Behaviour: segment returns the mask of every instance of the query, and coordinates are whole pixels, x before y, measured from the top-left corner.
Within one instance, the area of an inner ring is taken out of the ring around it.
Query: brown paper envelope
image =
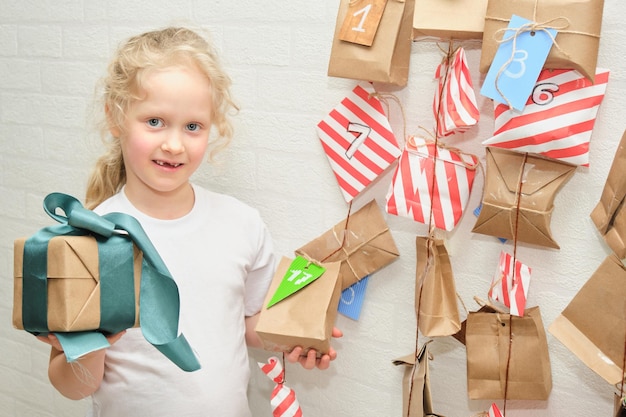
[[[558,245],[551,235],[550,224],[554,200],[557,192],[574,173],[577,166],[529,154],[524,165],[525,154],[498,148],[486,147],[487,172],[481,211],[472,231],[478,233],[509,239],[515,238],[519,241],[559,249]],[[521,195],[518,202],[518,193],[520,177],[523,181]],[[519,215],[516,213],[519,204]],[[517,223],[517,234],[514,232]]]
[[[48,275],[48,326],[50,331],[73,332],[99,329],[100,324],[100,280],[98,264],[98,251],[96,239],[90,236],[59,236],[49,240],[47,265]],[[23,265],[23,250],[26,238],[19,238],[14,243],[14,285],[13,326],[23,330],[22,313]],[[140,252],[135,248],[134,264],[135,282],[136,317],[135,326],[139,326],[139,292],[142,258]]]
[[[345,241],[344,246],[339,250],[343,241],[346,219],[342,220],[329,230],[317,238],[296,250],[294,254],[320,262],[341,262],[340,276],[342,283],[342,290],[347,288],[369,274],[373,273],[392,262],[399,256],[399,252],[379,207],[374,199],[358,211],[350,215],[348,221],[348,230]]]
[[[624,208],[624,203],[626,199],[626,175],[623,174],[626,169],[626,131],[624,131],[615,155],[601,195],[600,200],[591,213],[590,216],[598,231],[602,234],[604,239],[613,252],[621,259],[626,258],[626,211]]]
[[[626,342],[626,268],[615,254],[608,256],[583,286],[557,319],[549,326],[549,332],[557,338],[585,364],[612,385],[616,384],[621,381],[624,352],[624,346]]]
[[[321,264],[327,269],[320,277],[299,291],[268,308],[268,304],[289,268],[292,260],[283,256],[276,271],[265,299],[255,330],[257,334],[262,341],[264,349],[271,351],[283,351],[288,352],[297,346],[303,347],[305,352],[311,349],[315,349],[319,356],[329,351],[333,327],[336,319],[339,301],[341,293],[339,274],[340,262],[333,262]]]
[[[482,49],[479,70],[483,73],[488,72],[499,45],[496,39],[499,30],[507,27],[510,19],[513,14],[532,20],[535,4],[537,5],[535,22],[557,27],[566,24],[568,20],[570,25],[555,36],[559,47],[552,46],[544,67],[552,69],[574,69],[578,71],[591,81],[595,80],[595,75],[600,39],[601,28],[604,0],[517,0],[513,1],[489,0],[485,20]],[[551,19],[562,18],[551,23]],[[579,33],[566,33],[568,31]]]
[[[419,38],[424,36],[445,39],[482,39],[487,5],[487,0],[456,0],[452,1],[430,0],[416,0],[413,22],[413,38]]]

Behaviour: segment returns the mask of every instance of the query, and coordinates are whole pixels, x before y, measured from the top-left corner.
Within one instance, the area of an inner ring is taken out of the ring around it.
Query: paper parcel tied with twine
[[[342,290],[348,287],[392,262],[399,256],[399,252],[376,200],[373,200],[323,234],[295,251],[296,254],[318,262],[341,262],[340,275],[342,283]]]
[[[543,68],[556,69],[575,69],[590,80],[594,82],[600,38],[604,0],[517,0],[513,1],[489,0],[486,13],[479,71],[487,74],[493,60],[505,29],[508,25],[513,14],[532,21],[547,29],[555,29],[559,32],[556,37],[556,44],[552,47]]]
[[[623,206],[626,199],[626,167],[626,132],[625,130],[617,149],[599,201],[591,213],[590,216],[597,229],[613,252],[621,259],[626,258],[626,208]]]
[[[559,161],[497,148],[486,147],[486,177],[481,210],[472,231],[473,232],[558,249],[559,246],[552,235],[550,226],[554,200],[558,191],[575,172],[576,166]]]
[[[101,324],[101,292],[107,293],[106,283],[103,291],[103,284],[100,279],[98,248],[96,239],[92,236],[59,236],[51,239],[48,245],[47,321],[49,330],[55,332],[75,332],[99,329]],[[23,330],[23,270],[25,237],[14,241],[14,287],[13,324],[15,328]],[[134,295],[135,317],[134,327],[139,326],[139,295],[142,260],[141,252],[135,247],[133,259],[134,277]]]
[[[297,346],[301,346],[306,354],[310,348],[316,350],[319,356],[328,353],[341,293],[341,282],[339,276],[340,262],[332,262],[316,264],[301,257],[293,259],[282,257],[271,283],[255,329],[266,350],[288,352]],[[316,268],[309,272],[309,268]]]
[[[610,254],[602,263],[582,287],[567,306],[549,327],[549,332],[553,335],[586,365],[612,385],[618,384],[623,378],[624,355],[626,343],[626,268],[615,254]]]
[[[470,39],[482,39],[487,5],[487,0],[416,0],[413,22],[413,38],[434,37],[444,40],[457,39],[461,40]]]

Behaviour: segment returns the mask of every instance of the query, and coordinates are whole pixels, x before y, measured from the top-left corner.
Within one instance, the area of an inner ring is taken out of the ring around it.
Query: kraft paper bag
[[[302,346],[305,354],[310,349],[316,349],[318,356],[329,352],[332,331],[336,318],[339,301],[341,294],[341,282],[339,278],[340,262],[332,262],[320,264],[327,269],[321,276],[300,290],[268,308],[267,306],[288,270],[293,260],[283,256],[278,266],[265,299],[255,331],[262,341],[264,350],[290,352],[295,346]]]
[[[486,176],[481,211],[471,232],[484,234],[557,249],[559,246],[552,235],[550,226],[554,200],[558,191],[575,172],[576,166],[563,162],[529,154],[520,153],[497,148],[486,147]]]
[[[461,328],[461,323],[457,300],[455,283],[452,269],[448,254],[443,240],[421,237],[416,237],[416,255],[417,259],[416,272],[416,285],[415,304],[419,330],[427,337],[448,336],[457,333]]]
[[[319,262],[341,262],[340,275],[342,290],[349,287],[363,278],[377,271],[397,259],[399,252],[376,200],[373,200],[317,238],[296,250],[295,254]]]
[[[616,254],[608,256],[578,292],[568,305],[550,326],[548,330],[586,365],[612,385],[619,383],[622,379],[623,371],[624,352],[626,343],[626,268]]]
[[[98,248],[96,240],[93,236],[59,236],[51,239],[48,245],[48,254],[47,317],[49,330],[53,332],[75,332],[99,329],[100,325],[100,287]],[[23,255],[26,238],[21,238],[14,241],[14,285],[13,324],[15,328],[23,330],[22,310],[23,270]],[[135,298],[135,327],[139,326],[139,296],[142,261],[142,253],[135,247],[133,259]]]
[[[501,313],[470,312],[467,319],[466,335],[468,395],[470,399],[504,399],[506,386],[507,399],[546,400],[549,396],[552,386],[551,368],[546,335],[538,306],[527,309],[524,318]],[[509,365],[508,380],[507,379],[507,361]],[[509,361],[509,351],[511,356]]]
[[[416,0],[413,23],[413,35],[414,39],[425,37],[435,37],[443,40],[456,39],[462,40],[469,39],[482,39],[487,5],[487,0]]]
[[[415,352],[392,361],[395,366],[402,366],[405,368],[402,382],[403,392],[403,417],[444,417],[433,413],[433,409],[429,375],[429,355],[428,346],[430,341],[423,344],[417,355],[417,364]],[[409,397],[410,399],[410,411],[409,408]]]
[[[600,39],[604,0],[489,0],[486,13],[479,71],[487,74],[500,43],[498,41],[502,39],[502,30],[507,27],[513,14],[558,30],[556,40],[558,47],[553,45],[547,58],[544,68],[553,69],[575,69],[591,81],[594,82]]]
[[[347,13],[351,0],[341,0],[339,8],[329,62],[328,71],[329,76],[374,82],[387,83],[403,87],[407,85],[408,79],[412,39],[412,22],[415,0],[387,0],[383,14],[371,47],[340,40],[340,31]]]
[[[616,152],[599,202],[593,210],[590,216],[592,220],[608,245],[615,254],[621,259],[626,258],[626,211],[623,207],[626,196],[626,175],[624,175],[626,168],[626,131],[625,131]]]

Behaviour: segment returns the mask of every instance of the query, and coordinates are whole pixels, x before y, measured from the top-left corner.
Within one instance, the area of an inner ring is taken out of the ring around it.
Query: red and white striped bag
[[[489,417],[503,417],[501,412],[497,405],[498,404],[493,403],[492,404],[489,409],[488,414]]]
[[[325,117],[317,124],[317,133],[345,199],[348,203],[394,163],[401,153],[400,149],[380,100],[374,95],[375,91],[370,84],[358,85]]]
[[[386,211],[391,214],[408,217],[425,224],[450,231],[457,225],[466,209],[478,165],[478,158],[474,155],[466,154],[457,149],[435,146],[434,142],[425,140],[421,138],[410,137],[401,156],[386,197]]]
[[[510,314],[523,317],[526,303],[530,280],[531,268],[516,259],[513,266],[513,257],[508,253],[502,251],[500,255],[499,264],[495,274],[492,280],[491,287],[488,293],[488,297],[494,301],[498,301],[510,308]]]
[[[589,145],[598,109],[604,97],[609,77],[609,70],[597,69],[594,84],[575,70],[551,70],[543,69],[525,107],[522,112],[509,109],[508,105],[495,103],[495,129],[493,137],[482,142],[484,145],[537,154],[577,165],[589,166]]]
[[[284,370],[278,358],[276,357],[270,357],[267,363],[258,362],[258,366],[268,377],[276,383],[271,395],[270,401],[273,417],[302,417],[302,411],[294,391],[290,388],[284,385]]]
[[[445,59],[437,68],[435,76],[439,81],[438,88],[433,101],[433,110],[436,121],[438,118],[437,131],[438,137],[447,136],[457,132],[464,132],[479,121],[480,112],[477,106],[474,89],[466,58],[465,50],[460,47],[450,57]]]

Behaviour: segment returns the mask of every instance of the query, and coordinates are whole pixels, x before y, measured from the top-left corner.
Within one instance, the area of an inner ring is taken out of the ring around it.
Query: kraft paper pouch
[[[615,254],[621,259],[626,258],[626,211],[624,208],[624,201],[626,198],[626,176],[623,174],[626,169],[626,131],[625,131],[617,148],[600,200],[590,215],[592,220],[608,245]]]
[[[339,278],[340,262],[334,262],[320,264],[327,269],[320,277],[303,288],[268,308],[267,306],[288,270],[293,260],[283,256],[280,262],[269,288],[255,331],[263,342],[264,349],[271,351],[281,351],[288,352],[297,346],[301,346],[305,353],[310,349],[316,349],[318,356],[329,352],[332,330],[336,319],[339,300],[341,293],[341,282]]]
[[[486,13],[479,71],[487,74],[499,45],[498,41],[502,39],[502,32],[508,25],[513,14],[543,25],[544,27],[557,30],[556,43],[551,49],[543,68],[552,69],[575,69],[591,81],[594,82],[600,38],[604,0],[489,0]]]
[[[415,304],[419,330],[427,337],[448,336],[457,333],[461,328],[461,322],[458,307],[455,283],[452,269],[446,248],[442,240],[425,237],[416,237],[416,255],[417,259],[416,272],[416,285]]]
[[[466,337],[468,394],[470,399],[504,399],[506,382],[507,399],[546,400],[549,396],[552,387],[551,368],[546,336],[538,306],[527,309],[524,318],[501,313],[470,312],[467,319]],[[507,361],[509,362],[508,383],[506,377],[507,371]],[[512,355],[508,361],[510,351]]]
[[[380,209],[374,199],[355,213],[348,215],[346,232],[346,218],[338,223],[334,227],[315,239],[295,251],[296,254],[318,262],[341,262],[340,275],[342,290],[348,287],[392,262],[400,255]]]
[[[487,5],[487,0],[416,0],[413,22],[413,39],[424,37],[436,37],[444,40],[455,39],[482,39]]]
[[[392,361],[393,365],[405,367],[402,384],[403,390],[403,417],[444,417],[433,413],[432,399],[431,395],[429,375],[429,361],[428,342],[423,344],[417,355],[417,364],[415,352]],[[410,399],[410,412],[409,409],[409,397]]]
[[[522,242],[558,249],[559,246],[552,236],[550,225],[554,201],[556,194],[569,178],[574,174],[576,166],[547,158],[496,148],[486,147],[486,177],[481,210],[472,232],[508,239],[515,239]]]
[[[467,319],[462,321],[461,325],[461,329],[456,333],[452,335],[452,336],[462,344],[464,345],[466,344],[465,337],[466,337]],[[497,311],[496,310],[487,305],[482,305],[478,311],[479,312],[483,312],[494,313]]]
[[[615,254],[608,256],[578,292],[568,305],[549,327],[549,332],[559,340],[586,365],[612,385],[619,383],[622,379],[623,371],[624,350],[626,342],[626,268]]]
[[[74,332],[98,329],[100,327],[101,299],[101,288],[97,242],[93,236],[59,236],[51,239],[48,245],[48,254],[47,317],[49,330],[55,332]],[[13,326],[18,329],[24,330],[22,317],[23,263],[24,244],[27,238],[21,238],[14,241],[14,283]],[[141,252],[135,247],[133,256],[135,300],[135,327],[139,326],[139,295],[142,259]]]
[[[412,41],[411,36],[414,0],[387,0],[383,14],[371,47],[340,40],[340,31],[347,13],[351,0],[341,0],[339,8],[329,62],[328,71],[329,76],[339,77],[366,81],[387,83],[399,86],[405,86],[408,80],[410,57]]]

